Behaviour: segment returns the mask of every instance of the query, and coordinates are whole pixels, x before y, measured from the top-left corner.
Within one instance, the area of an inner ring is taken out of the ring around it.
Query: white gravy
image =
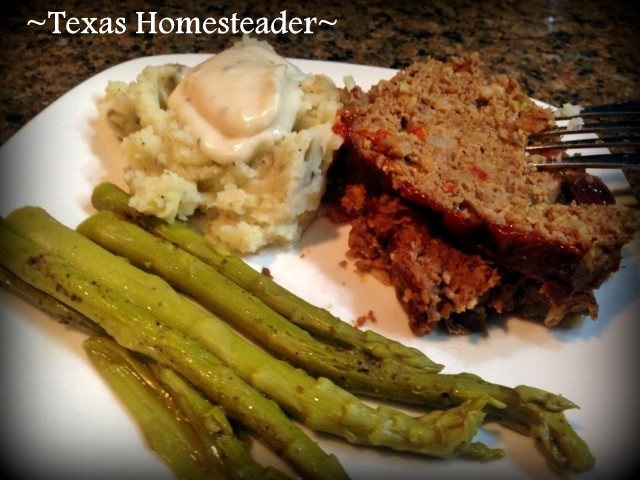
[[[219,53],[196,67],[186,70],[181,80],[168,99],[168,107],[175,112],[185,128],[198,138],[199,146],[203,153],[218,163],[246,162],[262,143],[270,144],[292,129],[302,100],[300,82],[307,76],[295,66],[271,50],[256,43],[242,43]]]

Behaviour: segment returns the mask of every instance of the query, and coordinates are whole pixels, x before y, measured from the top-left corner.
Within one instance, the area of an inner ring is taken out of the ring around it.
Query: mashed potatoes
[[[132,194],[131,205],[138,210],[170,221],[198,216],[202,221],[204,232],[212,240],[240,253],[252,253],[267,245],[294,243],[317,212],[325,186],[326,171],[342,139],[331,130],[340,105],[338,88],[327,77],[307,74],[277,55],[267,43],[245,38],[240,42],[192,69],[177,64],[145,68],[133,83],[110,82],[100,108],[119,139],[127,161],[125,177]]]

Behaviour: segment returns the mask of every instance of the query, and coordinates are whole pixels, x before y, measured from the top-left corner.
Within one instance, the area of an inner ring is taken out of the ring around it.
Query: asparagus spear
[[[276,283],[221,247],[213,244],[180,220],[169,224],[159,219],[141,214],[134,209],[128,206],[129,195],[114,184],[106,182],[95,187],[92,197],[93,206],[99,210],[111,210],[138,223],[158,236],[179,246],[215,268],[228,278],[263,301],[271,308],[314,335],[332,343],[336,343],[361,350],[381,360],[390,359],[400,362],[406,370],[408,367],[435,372],[442,370],[442,365],[436,364],[421,351],[390,339],[370,330],[363,331],[333,316],[325,309],[317,307],[288,291]]]
[[[196,347],[203,346],[201,354],[210,353],[232,368],[243,379],[270,397],[311,429],[336,434],[352,442],[441,457],[450,457],[465,453],[486,458],[493,454],[484,445],[471,443],[485,415],[483,409],[488,400],[488,395],[481,395],[458,406],[442,411],[433,411],[416,418],[387,407],[372,408],[324,377],[314,378],[285,362],[277,360],[238,335],[223,322],[179,295],[162,279],[139,270],[122,259],[111,254],[86,238],[62,225],[40,208],[26,207],[12,213],[6,220],[11,229],[26,238],[40,250],[65,258],[70,266],[90,279],[104,283],[111,295],[117,296],[129,309],[135,303],[140,310],[156,316],[160,325],[175,335],[184,334],[184,338],[164,342],[163,351],[187,348],[183,344],[197,342]],[[183,351],[178,359],[192,368],[183,376],[188,377],[202,375],[202,370],[185,360]],[[57,282],[66,281],[63,290],[71,288],[62,268],[54,277]],[[17,252],[6,260],[10,263],[23,252]],[[23,260],[23,270],[29,264],[27,255]],[[106,295],[99,291],[87,296]],[[163,330],[161,340],[170,334]],[[194,361],[194,355],[186,355],[187,359]],[[108,332],[119,341],[115,332]],[[5,251],[11,251],[10,241]]]
[[[126,265],[123,282],[106,282],[100,277],[89,277],[64,258],[8,229],[6,223],[0,219],[0,264],[32,286],[48,294],[97,323],[123,347],[143,354],[175,370],[189,380],[224,409],[227,414],[252,431],[265,445],[291,463],[293,467],[309,478],[348,478],[335,457],[327,454],[289,419],[277,405],[241,379],[234,370],[224,364],[214,355],[177,330],[160,322],[152,311],[151,305],[143,302],[140,306],[118,293],[119,287],[130,288],[125,276],[137,270],[121,259],[115,257],[110,260]],[[78,246],[76,240],[85,238],[76,234],[70,238],[72,251]]]
[[[0,286],[17,297],[29,303],[63,325],[67,325],[86,334],[93,335],[104,335],[104,330],[96,324],[69,307],[28,284],[8,270],[0,266]]]
[[[171,469],[179,479],[194,480],[215,477],[222,478],[222,465],[213,462],[214,458],[209,455],[205,445],[184,417],[178,416],[176,407],[170,403],[169,398],[155,380],[147,367],[111,340],[105,338],[91,337],[83,342],[84,349],[93,365],[125,404],[136,419],[151,449],[156,452]]]
[[[168,242],[155,237],[103,210],[79,226],[80,231],[105,247],[160,274],[245,330],[249,334],[256,336],[262,331],[261,344],[286,358],[292,363],[326,376],[353,391],[400,401],[426,404],[435,408],[444,408],[486,394],[491,398],[484,409],[512,429],[524,432],[537,439],[539,447],[555,467],[583,471],[592,468],[593,458],[588,447],[572,428],[562,412],[577,405],[562,397],[531,386],[507,387],[490,383],[470,374],[447,375],[409,369],[407,371],[377,368],[375,363],[358,364],[358,368],[341,367],[323,357],[321,347],[314,345],[314,338],[296,334],[291,324],[237,286],[216,274],[213,270]],[[281,341],[284,345],[275,345],[275,341]],[[252,318],[261,318],[259,323]],[[282,337],[273,333],[282,332]]]
[[[174,371],[155,363],[153,370],[155,375],[166,388],[188,417],[195,430],[205,442],[207,454],[214,454],[223,467],[220,476],[224,478],[262,478],[271,480],[287,478],[284,474],[272,467],[263,468],[250,457],[243,444],[234,434],[222,408],[213,405]],[[35,288],[4,268],[0,267],[0,286],[62,323],[91,335],[103,335],[88,339],[84,344],[86,351],[92,350],[96,356],[100,347],[109,341],[104,336],[106,331],[80,313],[51,296]],[[109,354],[108,350],[112,348],[126,351],[114,342],[110,340],[111,345],[103,351],[106,360],[116,361],[113,357],[119,354]],[[147,436],[150,440],[157,434],[148,431]],[[117,392],[122,396],[128,396],[126,389]],[[139,378],[151,378],[146,374],[141,374],[138,370]],[[144,383],[148,386],[154,386],[153,380]],[[130,354],[128,361],[137,362]],[[162,432],[158,435],[166,436],[166,432]]]
[[[222,408],[212,404],[184,379],[173,370],[156,364],[151,368],[159,380],[170,393],[172,398],[177,402],[205,444],[209,453],[220,464],[221,478],[230,479],[248,479],[283,480],[289,477],[271,466],[264,467],[256,462],[251,456],[242,441],[237,437]]]
[[[93,364],[132,412],[141,426],[150,445],[172,468],[179,478],[192,479],[212,477],[230,479],[261,479],[284,480],[287,476],[271,467],[266,468],[256,462],[235,434],[224,412],[219,406],[213,405],[173,370],[159,365],[155,362],[144,363],[114,341],[104,337],[91,337],[83,342],[83,346]]]

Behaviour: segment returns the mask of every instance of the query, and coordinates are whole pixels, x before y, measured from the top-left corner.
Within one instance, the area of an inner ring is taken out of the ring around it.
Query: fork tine
[[[618,154],[613,154],[581,155],[570,157],[562,157],[560,161],[551,161],[533,162],[532,165],[543,169],[583,168],[609,168],[632,169],[640,169],[640,154],[636,153],[622,153]]]
[[[640,145],[640,102],[609,104],[575,108],[575,114],[566,114],[568,109],[557,109],[555,120],[569,122],[529,136],[526,151],[532,155],[532,164],[540,168],[635,168],[640,168],[640,154],[637,149]],[[587,150],[572,155],[570,150]],[[571,120],[576,118],[583,120],[577,125]],[[591,151],[598,148],[607,153]],[[606,150],[610,148],[618,149],[613,152]]]
[[[640,121],[616,121],[614,122],[602,122],[582,125],[574,130],[570,130],[563,126],[554,127],[531,135],[529,136],[529,140],[537,140],[552,136],[565,135],[573,135],[590,133],[603,134],[611,132],[619,133],[623,131],[627,131],[633,133],[640,133]]]
[[[625,136],[618,136],[614,137],[603,137],[575,140],[569,140],[546,143],[529,145],[525,147],[526,151],[531,152],[538,152],[548,150],[588,149],[595,148],[623,148],[640,147],[640,137],[636,138]]]

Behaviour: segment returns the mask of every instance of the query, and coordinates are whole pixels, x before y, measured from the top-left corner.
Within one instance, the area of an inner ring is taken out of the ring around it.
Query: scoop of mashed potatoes
[[[193,68],[175,64],[145,68],[133,83],[110,82],[99,108],[118,137],[127,162],[124,175],[132,195],[130,204],[139,211],[171,221],[198,217],[205,233],[211,240],[237,252],[252,253],[268,245],[293,244],[316,215],[325,186],[326,172],[343,139],[331,130],[341,104],[338,87],[326,76],[304,74],[295,66],[275,53],[267,43],[244,37],[240,42]]]

